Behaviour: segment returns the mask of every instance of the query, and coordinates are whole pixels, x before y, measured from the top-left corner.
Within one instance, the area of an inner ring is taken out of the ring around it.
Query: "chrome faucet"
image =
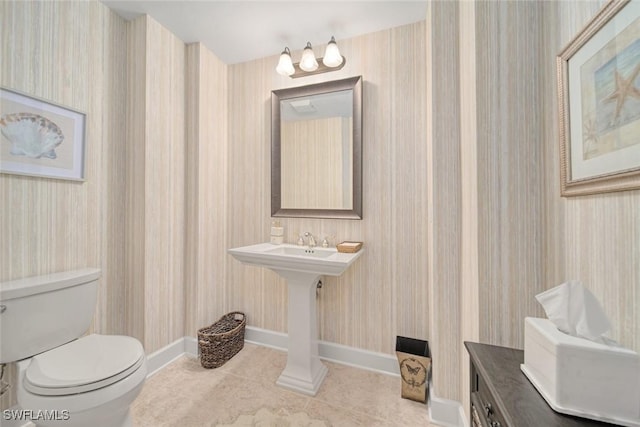
[[[310,249],[315,247],[316,246],[316,242],[314,236],[309,232],[305,232],[304,235],[305,238],[307,238],[307,242],[308,246]]]

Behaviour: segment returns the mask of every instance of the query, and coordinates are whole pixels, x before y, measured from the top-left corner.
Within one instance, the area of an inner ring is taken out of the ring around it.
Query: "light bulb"
[[[331,40],[327,45],[324,56],[322,61],[325,66],[332,68],[337,67],[342,64],[343,58],[340,53],[338,48],[334,37],[332,36]]]
[[[279,60],[276,70],[278,73],[284,76],[291,76],[295,71],[290,54],[288,47],[285,48],[281,54]]]
[[[301,60],[298,66],[304,71],[310,72],[314,71],[319,67],[312,49],[310,42],[306,42],[308,43],[304,49]]]

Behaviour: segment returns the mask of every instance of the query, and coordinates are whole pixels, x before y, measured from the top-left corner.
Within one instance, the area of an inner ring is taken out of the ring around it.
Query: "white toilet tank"
[[[98,280],[101,273],[100,269],[89,268],[84,269],[31,277],[0,283],[0,363],[8,363],[27,358],[67,343],[81,336],[88,330],[94,314],[97,295]]]

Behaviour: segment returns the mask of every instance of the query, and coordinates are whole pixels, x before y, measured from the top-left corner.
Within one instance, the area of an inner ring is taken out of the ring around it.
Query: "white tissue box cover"
[[[552,408],[558,412],[628,426],[640,426],[640,354],[628,349],[609,346],[562,333],[549,319],[533,318],[527,317],[525,321],[524,363],[520,368]]]

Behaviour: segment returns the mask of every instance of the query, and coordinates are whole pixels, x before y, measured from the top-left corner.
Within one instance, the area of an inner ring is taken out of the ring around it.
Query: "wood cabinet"
[[[470,357],[470,381],[471,401],[470,414],[472,427],[562,427],[611,426],[612,424],[561,414],[554,411],[541,396],[520,369],[520,365],[524,360],[524,351],[515,349],[478,343],[464,342]]]

